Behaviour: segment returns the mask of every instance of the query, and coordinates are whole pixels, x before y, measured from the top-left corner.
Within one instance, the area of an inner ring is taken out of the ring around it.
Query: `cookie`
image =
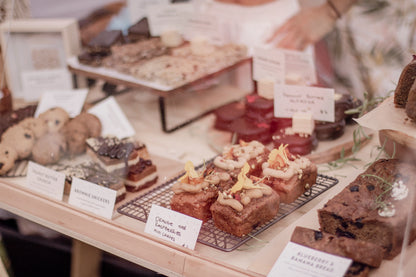
[[[102,125],[99,118],[91,113],[83,112],[74,118],[73,120],[79,121],[83,123],[87,128],[88,132],[88,137],[99,137],[101,134],[102,129]]]
[[[56,133],[48,133],[38,139],[35,144],[32,151],[32,159],[37,163],[44,165],[57,163],[65,154],[67,149],[66,140],[63,134],[58,132]]]
[[[40,118],[45,121],[46,124],[48,128],[48,132],[57,132],[63,128],[65,124],[65,123],[69,121],[69,114],[63,109],[59,107],[55,107],[57,108],[52,108],[40,114],[39,117]]]
[[[83,123],[78,120],[71,120],[64,126],[63,131],[62,131],[66,139],[67,143],[68,149],[67,149],[70,156],[72,156],[84,153],[86,149],[86,140],[88,137],[89,132],[87,128]]]
[[[35,138],[39,138],[43,136],[48,130],[48,128],[46,124],[42,119],[38,118],[29,117],[19,122],[19,125],[23,126],[25,128],[31,129],[33,132],[35,136]]]
[[[35,143],[35,136],[32,130],[19,125],[15,125],[6,130],[2,136],[1,141],[2,143],[7,144],[14,148],[17,151],[19,159],[23,159],[29,157]]]
[[[16,160],[17,160],[18,156],[17,152],[12,146],[2,143],[0,143],[0,175],[2,175],[6,173],[11,169],[13,168]]]

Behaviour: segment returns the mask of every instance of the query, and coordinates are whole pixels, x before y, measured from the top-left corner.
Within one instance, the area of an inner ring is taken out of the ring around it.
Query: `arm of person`
[[[276,47],[297,50],[304,50],[308,45],[313,44],[321,39],[334,28],[336,20],[338,19],[351,8],[357,0],[328,0],[320,5],[302,9],[277,29],[267,41],[269,43],[273,43]]]

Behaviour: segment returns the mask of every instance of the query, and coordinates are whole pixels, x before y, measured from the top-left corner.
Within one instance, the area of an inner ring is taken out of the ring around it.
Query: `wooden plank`
[[[99,249],[75,239],[73,239],[72,242],[71,270],[71,277],[100,277],[100,265],[102,257],[102,251]]]

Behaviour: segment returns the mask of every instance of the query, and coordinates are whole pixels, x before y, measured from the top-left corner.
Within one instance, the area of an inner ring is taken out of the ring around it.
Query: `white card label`
[[[82,110],[88,91],[87,89],[78,89],[74,90],[55,90],[47,91],[43,93],[40,100],[36,111],[35,116],[36,117],[41,113],[51,108],[60,107],[67,111],[70,117],[74,117],[78,115]]]
[[[25,99],[29,101],[38,101],[43,92],[54,89],[72,89],[72,81],[70,73],[64,69],[52,69],[50,70],[22,71],[21,75],[22,91]]]
[[[113,97],[109,97],[88,110],[88,112],[93,114],[97,116],[100,120],[102,124],[102,136],[115,136],[121,139],[124,138],[134,136],[135,132],[134,128],[132,126],[116,101]]]
[[[63,196],[65,181],[65,174],[55,171],[35,163],[29,161],[27,174],[26,179],[26,187],[38,193],[57,200],[62,200]]]
[[[280,276],[314,277],[343,277],[352,262],[352,260],[312,249],[295,243],[289,242],[283,251],[267,276],[269,277]]]
[[[285,76],[285,57],[283,52],[276,49],[267,49],[255,48],[253,55],[253,78],[256,82],[264,79],[268,79],[273,80],[278,84],[284,84]]]
[[[113,213],[116,197],[117,191],[96,184],[77,178],[73,178],[68,203],[81,209],[109,219],[111,219]]]
[[[143,18],[147,16],[146,12],[146,8],[150,5],[152,5],[159,4],[157,5],[165,4],[169,4],[171,0],[127,0],[127,4],[128,14],[131,25],[135,24],[138,21]]]
[[[284,53],[285,59],[285,84],[301,85],[301,84],[305,85],[316,84],[317,80],[314,60],[313,59],[312,51],[299,51],[283,49],[279,49]]]
[[[195,13],[188,17],[185,24],[183,33],[185,38],[190,42],[194,37],[198,37],[202,35],[207,38],[208,38],[210,43],[217,44],[225,44],[221,34],[218,30],[220,29],[218,25],[218,20],[216,16],[211,14],[201,13]]]
[[[283,117],[290,118],[296,113],[311,113],[315,120],[334,122],[335,119],[334,114],[334,90],[327,88],[280,85],[275,85],[274,112],[276,117]]]
[[[151,5],[147,7],[148,20],[150,32],[152,36],[158,36],[167,31],[175,30],[182,33],[186,23],[191,14],[194,6],[189,3],[179,3],[181,4],[157,5]]]
[[[201,220],[194,218],[160,206],[153,204],[151,208],[145,228],[145,232],[160,238],[193,250],[195,246],[202,224]]]

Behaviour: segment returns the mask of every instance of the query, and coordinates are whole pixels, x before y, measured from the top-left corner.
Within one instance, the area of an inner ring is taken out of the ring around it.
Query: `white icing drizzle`
[[[400,200],[405,199],[408,195],[408,189],[406,185],[401,180],[397,182],[394,182],[392,187],[391,196],[394,200]]]
[[[203,181],[203,182],[195,184],[192,184],[177,182],[172,186],[172,191],[176,194],[182,193],[185,192],[193,193],[197,193],[201,191],[205,188],[209,186],[209,183],[205,181]]]
[[[252,141],[242,145],[238,144],[226,146],[223,151],[222,156],[217,156],[214,160],[214,165],[225,170],[232,170],[242,168],[245,162],[253,158],[255,158],[264,153],[265,148],[264,145],[257,141]],[[230,151],[237,160],[226,159],[225,157]]]
[[[391,203],[389,202],[387,203],[378,209],[378,212],[379,216],[384,217],[393,217],[395,215],[396,209],[395,211],[395,206]]]
[[[251,201],[251,199],[261,198],[264,195],[268,196],[269,195],[273,193],[272,188],[264,184],[259,184],[258,187],[251,189],[243,190],[241,194],[240,193],[241,201],[239,201],[235,199],[230,195],[225,192],[221,193],[220,191],[217,201],[222,205],[227,205],[239,212],[243,211],[244,206],[248,205]]]
[[[265,176],[269,176],[285,180],[288,180],[296,174],[302,175],[304,169],[310,166],[311,162],[309,159],[302,157],[299,158],[293,161],[288,161],[287,164],[288,166],[282,169],[273,169],[269,167],[269,163],[267,162],[263,163],[262,167],[263,169],[263,173]]]
[[[213,185],[217,185],[222,181],[226,181],[232,178],[231,177],[228,173],[222,173],[224,172],[219,173],[215,172],[215,173],[209,175],[204,179],[199,183],[192,184],[180,182],[180,181],[173,184],[172,189],[172,191],[176,194],[186,192],[192,193],[196,193],[200,192],[208,187],[208,186]]]

